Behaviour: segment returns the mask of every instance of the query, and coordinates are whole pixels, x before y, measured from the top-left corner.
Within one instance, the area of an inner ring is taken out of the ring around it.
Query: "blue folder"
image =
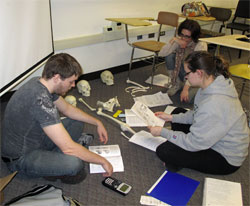
[[[149,195],[168,204],[173,206],[178,205],[186,205],[195,191],[199,184],[199,182],[197,181],[177,173],[173,173],[169,171],[165,171],[162,175],[150,189],[147,193]]]

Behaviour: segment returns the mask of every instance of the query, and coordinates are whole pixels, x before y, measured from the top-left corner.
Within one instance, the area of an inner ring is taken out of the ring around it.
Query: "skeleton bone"
[[[128,79],[127,78],[126,82],[132,84],[133,84],[144,89],[149,89],[149,87],[145,87],[136,82],[132,81]]]
[[[115,97],[110,99],[106,102],[97,101],[97,107],[100,107],[108,111],[113,112],[113,110],[114,106],[118,107],[120,106],[119,102],[117,98],[117,96]]]
[[[90,106],[81,98],[77,99],[84,104],[86,105],[84,106],[86,106],[92,111],[96,111],[96,109]]]
[[[66,99],[64,100],[73,106],[76,107],[77,104],[76,99],[73,95],[68,95],[63,99]]]
[[[134,93],[139,92],[146,92],[148,90],[142,89],[134,89],[131,91],[131,95],[134,96]]]
[[[123,122],[108,115],[102,112],[102,108],[98,108],[97,113],[98,115],[106,117],[110,119],[119,124],[122,131],[127,131],[133,134],[137,133],[127,124]]]

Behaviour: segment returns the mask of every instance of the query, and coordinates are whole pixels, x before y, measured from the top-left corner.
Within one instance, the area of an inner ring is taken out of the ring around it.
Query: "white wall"
[[[88,44],[84,43],[82,46],[80,43],[76,45],[70,42],[78,38],[82,39],[103,33],[103,27],[112,25],[110,21],[105,20],[105,18],[112,17],[152,17],[157,18],[158,11],[167,11],[179,13],[183,4],[191,1],[185,0],[69,0],[51,0],[53,32],[55,42],[67,42],[66,46],[62,47],[55,47],[56,53],[65,52],[71,54],[79,61],[83,68],[85,74],[128,63],[130,58],[131,51],[131,47],[127,44],[125,39],[121,39],[114,41],[103,42]],[[204,0],[203,2],[210,6],[215,6],[229,8],[236,8],[238,0]],[[168,31],[166,37],[165,35],[161,40],[166,41],[172,37],[174,32],[172,31]],[[41,67],[33,76],[41,74],[42,69]],[[143,35],[144,40],[147,39],[147,35]],[[136,55],[141,55],[143,54],[137,51]],[[135,41],[135,38],[130,39]]]

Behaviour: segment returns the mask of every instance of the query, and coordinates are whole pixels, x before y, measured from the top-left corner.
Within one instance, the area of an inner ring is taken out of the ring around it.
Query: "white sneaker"
[[[179,78],[177,78],[176,83],[170,87],[167,91],[168,95],[171,96],[175,95],[183,86],[183,84]]]

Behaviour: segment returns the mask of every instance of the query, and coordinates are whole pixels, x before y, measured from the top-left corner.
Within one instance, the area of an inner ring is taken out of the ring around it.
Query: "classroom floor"
[[[140,199],[141,195],[145,195],[148,190],[165,170],[163,163],[156,157],[155,153],[144,148],[131,143],[120,134],[120,129],[118,125],[112,121],[103,117],[98,116],[95,112],[90,111],[87,107],[80,102],[76,105],[86,112],[102,120],[109,134],[109,145],[119,144],[123,158],[125,171],[118,173],[114,173],[113,177],[121,180],[133,186],[132,191],[125,197],[106,188],[101,183],[103,179],[102,174],[89,174],[85,180],[81,183],[76,185],[67,185],[60,182],[50,182],[41,178],[35,179],[22,179],[17,175],[9,184],[5,190],[5,202],[16,196],[20,195],[38,185],[52,184],[63,189],[63,193],[67,196],[70,196],[78,200],[85,205],[136,205],[140,205]],[[111,98],[117,96],[121,107],[115,108],[123,111],[127,108],[131,108],[134,102],[132,96],[124,91],[126,87],[131,86],[126,83],[127,72],[123,72],[115,75],[115,86],[110,86],[104,85],[99,78],[89,82],[92,89],[90,97],[84,97],[84,100],[94,108],[98,100],[105,102]],[[183,169],[178,173],[201,182],[187,205],[201,205],[203,196],[203,187],[205,177],[211,177],[219,179],[232,181],[241,183],[242,189],[243,201],[244,205],[249,205],[249,155],[242,167],[232,175],[209,175],[200,173],[190,169]],[[151,74],[151,68],[148,66],[131,71],[132,79],[141,84],[146,85],[144,82]],[[238,51],[231,49],[231,54],[234,61],[230,64],[247,63],[249,56],[249,52],[243,52],[241,59],[237,59]],[[246,86],[242,99],[242,103],[243,107],[249,110],[249,82]],[[85,125],[85,132],[95,134],[95,141],[90,145],[99,145],[95,127],[89,125]],[[192,108],[192,104],[179,103],[179,93],[171,98],[175,106],[188,107]],[[160,91],[165,92],[163,88],[155,86],[146,93],[137,93],[136,97],[146,94],[153,94]],[[0,173],[1,177],[10,173],[2,161],[0,163],[1,168]],[[78,98],[81,96],[75,88],[68,93]],[[4,114],[4,109],[7,102],[2,102],[1,107],[1,121]],[[166,106],[152,108],[153,111],[160,111],[164,110]],[[165,67],[163,66],[156,72],[166,74]],[[148,130],[145,128],[135,128],[136,132],[142,129]],[[237,85],[237,90],[240,90],[241,85]],[[88,164],[86,168],[89,172]],[[234,78],[236,82],[240,81]]]

